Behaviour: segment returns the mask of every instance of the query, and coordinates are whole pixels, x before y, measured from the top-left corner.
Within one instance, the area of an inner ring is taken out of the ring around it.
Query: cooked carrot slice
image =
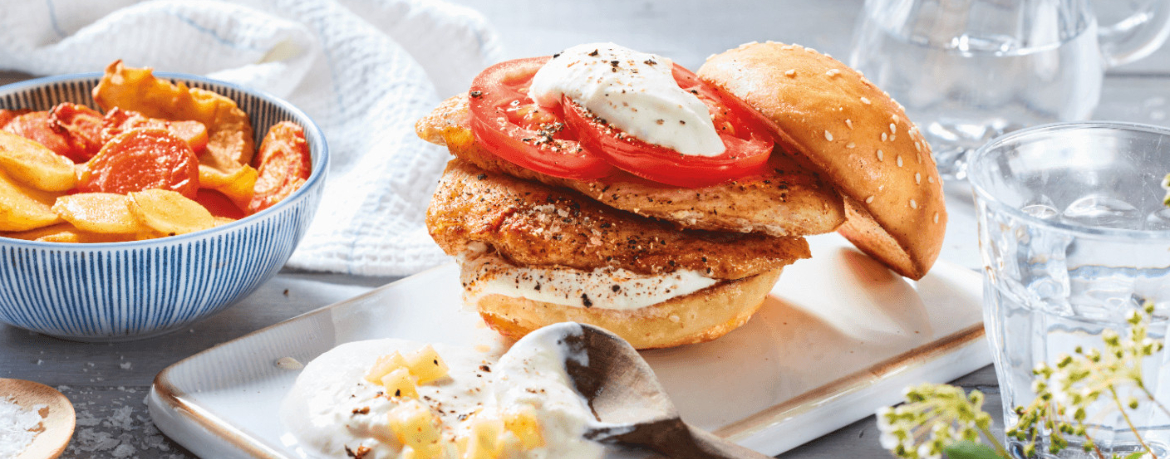
[[[146,117],[140,113],[115,107],[106,114],[103,121],[102,140],[106,142],[128,130],[143,128],[154,128],[165,129],[186,142],[198,157],[199,152],[206,148],[208,141],[208,135],[206,127],[198,121],[173,121],[162,119]]]
[[[164,189],[178,192],[188,197],[194,197],[198,187],[198,161],[187,143],[167,130],[148,128],[128,131],[112,139],[101,150],[89,163],[81,177],[78,189],[83,192],[106,192],[123,194],[150,189]]]
[[[263,140],[260,148],[253,161],[259,174],[255,186],[255,194],[248,206],[248,212],[254,213],[272,206],[285,198],[302,186],[311,174],[311,163],[309,147],[305,139],[303,129],[297,124],[285,121],[272,126]]]

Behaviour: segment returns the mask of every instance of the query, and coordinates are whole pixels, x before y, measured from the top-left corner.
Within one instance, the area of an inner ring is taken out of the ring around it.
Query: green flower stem
[[[987,438],[992,444],[995,450],[998,455],[1004,458],[1009,458],[1011,457],[1009,453],[1004,446],[989,429],[980,426],[979,429],[985,438]]]
[[[1151,392],[1147,388],[1143,386],[1139,386],[1142,391],[1147,397],[1148,400],[1153,403],[1165,414],[1170,418],[1170,411],[1164,405],[1157,401]]]
[[[1117,405],[1123,417],[1140,444],[1150,454],[1153,459],[1158,459],[1158,457],[1148,445],[1144,441],[1126,412],[1125,406],[1121,401],[1114,387],[1110,386],[1109,390],[1113,399]]]

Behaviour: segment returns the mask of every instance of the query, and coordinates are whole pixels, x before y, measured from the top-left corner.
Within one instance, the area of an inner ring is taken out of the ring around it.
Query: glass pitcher
[[[1119,8],[1137,12],[1107,27],[1099,27],[1089,0],[867,0],[854,34],[850,64],[905,106],[908,116],[917,123],[931,145],[942,177],[965,179],[965,155],[997,136],[1029,125],[1089,119],[1099,100],[1105,69],[1143,58],[1158,49],[1170,34],[1170,0],[1102,1],[1095,6],[1113,18]]]

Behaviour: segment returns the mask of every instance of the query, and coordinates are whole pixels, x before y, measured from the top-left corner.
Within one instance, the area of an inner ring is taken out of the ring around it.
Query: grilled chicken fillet
[[[708,277],[725,280],[741,279],[777,269],[810,255],[807,242],[800,237],[772,237],[764,235],[675,229],[672,225],[605,206],[579,193],[480,169],[466,161],[457,159],[450,162],[432,199],[425,219],[431,235],[447,254],[458,255],[468,252],[470,243],[487,244],[501,255],[520,265],[569,267],[586,271],[606,267],[619,268],[642,274],[661,274],[683,269],[704,273]]]

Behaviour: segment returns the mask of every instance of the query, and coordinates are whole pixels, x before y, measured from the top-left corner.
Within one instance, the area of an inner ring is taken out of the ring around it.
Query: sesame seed
[[[831,69],[826,72],[826,74],[831,77],[836,76],[841,72],[837,69]]]
[[[862,103],[867,104],[867,105],[871,104],[870,100],[865,97],[861,97],[860,99]]]
[[[889,126],[890,128],[891,134],[895,134],[896,132],[896,125],[895,123],[891,123]]]
[[[892,115],[892,120],[894,123],[898,123],[899,121],[899,117],[896,115]]]
[[[901,156],[899,154],[896,158],[897,165],[898,167],[902,167],[903,165],[903,161]]]
[[[933,184],[934,182],[933,176],[928,176],[928,182]]]
[[[827,141],[832,141],[833,139],[833,137],[831,133],[827,130],[826,130],[824,134]]]
[[[790,69],[785,72],[785,75],[790,77],[794,77],[796,72],[795,69]]]
[[[922,148],[920,142],[916,141],[914,143],[915,147],[918,152],[921,152]]]
[[[893,142],[896,140],[896,134],[891,134],[889,138],[890,141]]]
[[[874,198],[874,197],[872,194],[865,199],[865,203],[867,203],[868,204],[873,202]]]
[[[910,199],[909,204],[912,209],[917,209],[918,206],[915,200],[914,199]]]
[[[936,211],[933,216],[933,221],[936,225],[939,221],[939,215]]]
[[[846,144],[846,148],[855,148],[855,143],[851,142],[850,142]]]
[[[915,179],[917,184],[920,184],[921,182],[921,177],[920,173],[915,172]]]
[[[883,161],[883,151],[879,149],[876,151],[876,155],[879,161]]]
[[[887,141],[888,137],[888,134],[884,132],[882,132],[881,135],[881,139],[883,142]]]
[[[781,49],[785,50],[789,50],[794,49],[794,46],[792,45],[786,45],[781,48]]]
[[[847,119],[846,118],[845,123],[849,129],[853,129],[853,125],[851,121],[851,119]]]

